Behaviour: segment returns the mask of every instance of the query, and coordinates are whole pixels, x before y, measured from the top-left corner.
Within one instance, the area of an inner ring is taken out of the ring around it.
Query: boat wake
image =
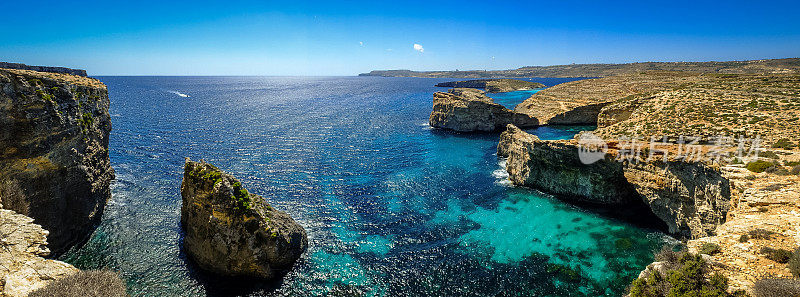
[[[180,97],[186,98],[190,97],[189,95],[176,91],[168,91],[171,93],[178,95]]]

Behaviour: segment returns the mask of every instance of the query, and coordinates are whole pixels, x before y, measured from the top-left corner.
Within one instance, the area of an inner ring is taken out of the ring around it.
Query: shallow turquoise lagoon
[[[494,99],[494,102],[502,105],[512,110],[514,109],[516,105],[535,94],[543,89],[534,89],[532,90],[524,90],[511,92],[493,93],[487,93],[488,96]]]
[[[112,103],[111,159],[118,176],[102,222],[88,244],[61,257],[81,268],[108,268],[120,271],[134,296],[596,296],[617,296],[651,259],[651,253],[667,240],[661,232],[635,226],[596,212],[572,206],[540,192],[510,186],[500,160],[495,154],[499,134],[460,134],[431,129],[427,124],[432,95],[440,79],[352,77],[100,77],[108,86]],[[261,194],[274,206],[291,214],[307,229],[311,248],[280,281],[228,280],[198,271],[180,249],[182,233],[179,223],[181,174],[184,158],[205,159],[236,175],[251,192]],[[565,139],[588,127],[552,127],[530,130],[543,139]],[[509,97],[507,105],[528,95],[497,94]],[[567,80],[540,80],[549,85]]]

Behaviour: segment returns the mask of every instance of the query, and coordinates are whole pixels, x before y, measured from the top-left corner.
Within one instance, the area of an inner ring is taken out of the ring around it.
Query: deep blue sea
[[[61,257],[83,269],[104,268],[120,271],[132,296],[592,296],[619,296],[667,238],[658,231],[637,227],[599,213],[572,206],[538,191],[512,187],[495,152],[499,134],[461,134],[431,129],[427,123],[437,82],[444,79],[356,77],[99,77],[109,88],[113,126],[110,148],[111,161],[117,177],[101,224],[87,244]],[[181,250],[180,188],[184,158],[204,159],[241,179],[247,190],[264,196],[273,206],[290,214],[308,231],[310,249],[280,281],[227,280],[198,271]],[[543,139],[571,138],[576,132],[593,127],[550,127],[530,130]],[[491,95],[510,108],[535,91]],[[570,79],[533,79],[551,85]]]

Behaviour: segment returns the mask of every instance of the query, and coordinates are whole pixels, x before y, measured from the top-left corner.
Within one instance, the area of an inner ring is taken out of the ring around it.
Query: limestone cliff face
[[[603,204],[624,204],[629,203],[637,199],[632,187],[626,183],[621,164],[612,160],[605,160],[589,165],[584,164],[580,161],[576,150],[570,143],[561,141],[542,141],[510,124],[506,131],[502,133],[500,143],[498,147],[498,155],[508,157],[506,168],[509,173],[509,177],[514,184],[529,186],[553,194],[584,202]]]
[[[181,222],[185,229],[184,248],[200,267],[211,272],[228,276],[245,276],[269,279],[277,276],[281,270],[290,268],[306,249],[308,244],[305,230],[286,213],[273,209],[261,196],[249,193],[244,189],[239,181],[210,164],[203,162],[192,162],[187,157],[181,191],[182,197]]]
[[[50,281],[68,276],[78,272],[78,269],[69,264],[59,261],[43,259],[51,253],[46,246],[48,232],[39,225],[33,223],[33,219],[9,210],[0,209],[0,297],[21,297],[26,296],[30,293],[47,285]]]
[[[109,185],[114,176],[109,160],[108,147],[111,125],[109,111],[109,102],[106,86],[94,79],[70,75],[22,70],[0,69],[0,203],[5,208],[30,217],[49,231],[50,249],[55,253],[61,253],[73,244],[84,239],[89,235],[100,218],[105,204],[110,197]]]
[[[719,170],[700,162],[668,161],[669,162],[655,161],[625,164],[624,171],[625,178],[635,189],[638,194],[651,209],[656,216],[666,223],[671,233],[692,238],[698,238],[713,235],[717,227],[725,222],[726,216],[731,206],[731,198],[730,183],[728,179],[724,178]]]
[[[581,162],[578,153],[578,144],[576,140],[542,141],[510,124],[501,137],[497,155],[508,157],[506,168],[513,184],[529,186],[572,200],[611,205],[623,205],[640,201],[645,203],[658,218],[665,223],[672,234],[695,238],[711,235],[716,227],[724,222],[730,206],[730,183],[721,174],[719,170],[699,162],[667,161],[656,160],[633,162],[617,162],[612,151],[599,161],[589,164]]]
[[[524,114],[516,113],[499,104],[493,102],[492,98],[486,96],[483,91],[465,88],[458,88],[443,92],[434,92],[433,107],[429,121],[432,127],[441,128],[464,132],[479,131],[493,131],[502,130],[508,124],[514,124],[521,127],[533,127],[538,125],[538,121]]]

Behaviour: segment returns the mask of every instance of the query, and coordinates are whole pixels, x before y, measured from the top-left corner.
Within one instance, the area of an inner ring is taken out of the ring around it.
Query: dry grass
[[[45,287],[31,293],[28,297],[123,297],[128,296],[124,283],[119,277],[117,273],[105,270],[89,270],[82,271],[62,279],[57,280],[50,283]]]
[[[103,83],[96,79],[87,77],[66,74],[46,72],[41,72],[28,70],[0,68],[0,70],[14,74],[33,78],[34,79],[48,79],[78,85],[95,88],[107,88]]]

